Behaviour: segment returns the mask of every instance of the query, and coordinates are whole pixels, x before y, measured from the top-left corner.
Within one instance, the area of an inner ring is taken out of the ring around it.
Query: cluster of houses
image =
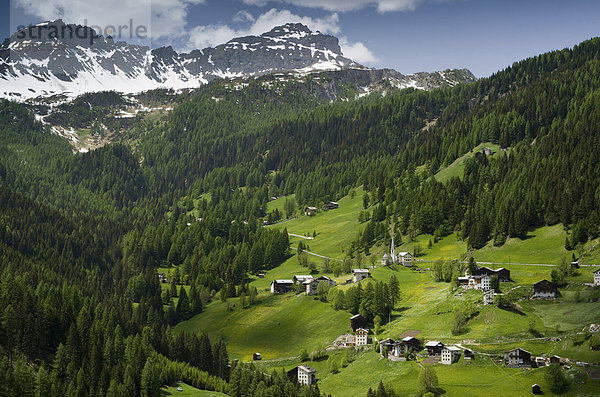
[[[470,360],[474,358],[474,352],[470,349],[452,345],[446,346],[441,342],[436,340],[428,341],[422,347],[420,341],[414,337],[409,336],[397,341],[390,338],[383,340],[379,344],[379,348],[380,354],[393,361],[406,361],[409,352],[411,351],[415,354],[424,349],[429,357],[439,358],[440,364],[449,365],[458,362],[462,352],[465,360]],[[504,353],[504,364],[509,367],[515,368],[530,367],[543,367],[555,363],[563,365],[572,363],[569,359],[555,355],[550,357],[536,357],[528,351],[521,348],[516,348]],[[575,364],[584,366],[589,365],[584,362],[578,362]]]
[[[507,282],[511,281],[510,274],[510,270],[503,268],[495,269],[491,269],[487,267],[480,267],[478,266],[471,272],[467,269],[464,277],[458,277],[458,284],[466,289],[476,289],[484,291],[487,291],[491,289],[491,279],[493,276],[497,276],[500,282]]]
[[[400,252],[396,253],[395,251],[394,240],[392,236],[390,251],[389,253],[385,252],[380,263],[385,266],[392,264],[400,264],[404,266],[408,267],[412,266],[412,255],[408,252]]]
[[[271,293],[284,293],[289,292],[293,289],[294,285],[302,285],[304,292],[308,295],[316,295],[319,282],[326,282],[333,286],[337,283],[332,279],[326,276],[314,277],[310,275],[295,275],[293,279],[280,279],[274,280],[271,284]]]
[[[534,357],[532,353],[521,348],[516,348],[504,353],[504,361],[505,365],[513,368],[534,367],[541,367],[548,366],[552,364],[566,365],[572,363],[571,359],[554,355],[550,357],[542,356]],[[589,364],[585,362],[575,362],[575,364],[582,366],[586,366]]]
[[[596,286],[600,286],[600,269],[597,269],[594,273],[594,285]]]
[[[397,341],[390,338],[381,341],[379,346],[380,348],[380,354],[393,361],[406,361],[410,352],[415,354],[424,349],[421,343],[416,337],[408,336],[402,339]],[[441,364],[450,365],[458,361],[460,357],[462,350],[457,346],[452,345],[446,346],[440,341],[433,340],[425,343],[424,347],[429,357],[439,358]],[[468,360],[473,359],[473,351],[469,349],[464,349],[464,358]]]
[[[304,210],[304,214],[307,216],[313,216],[317,214],[318,212],[318,208],[313,206],[306,206]],[[337,209],[339,208],[339,203],[332,201],[328,201],[330,202],[325,203],[325,210],[327,211]]]

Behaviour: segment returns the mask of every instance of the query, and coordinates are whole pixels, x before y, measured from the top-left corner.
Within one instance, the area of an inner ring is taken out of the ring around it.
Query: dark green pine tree
[[[178,316],[181,320],[186,320],[191,317],[190,304],[188,296],[183,285],[181,285],[179,293],[179,297],[176,308],[176,312]]]

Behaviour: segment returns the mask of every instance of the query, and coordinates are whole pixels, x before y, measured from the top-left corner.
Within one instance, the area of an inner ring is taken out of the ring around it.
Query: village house
[[[511,281],[510,274],[510,270],[503,268],[499,268],[494,270],[490,268],[486,267],[482,267],[476,266],[475,270],[470,273],[468,268],[465,272],[465,276],[478,276],[487,275],[491,277],[495,276],[494,275],[498,276],[499,282],[507,282]]]
[[[331,210],[336,209],[340,206],[339,205],[338,203],[333,201],[328,201],[330,202],[326,203],[325,209],[327,210]]]
[[[318,210],[316,207],[309,206],[305,208],[304,214],[307,216],[313,216],[317,214]]]
[[[369,330],[364,328],[359,328],[355,331],[355,335],[350,335],[354,337],[353,340],[353,344],[349,345],[347,341],[347,346],[364,346],[368,344],[368,338]]]
[[[477,275],[469,277],[469,282],[467,288],[471,288],[484,291],[487,291],[491,289],[491,277],[487,275]]]
[[[553,356],[549,358],[549,362],[552,364],[556,363],[557,364],[561,364],[561,357],[557,355],[553,355]]]
[[[493,290],[487,290],[489,291],[485,291],[483,295],[483,301],[484,305],[494,305],[495,303],[495,294]]]
[[[600,286],[600,269],[599,269],[594,272],[594,285],[596,286]]]
[[[285,293],[291,291],[294,284],[293,280],[283,279],[279,279],[274,281],[271,283],[271,293]]]
[[[380,354],[384,356],[387,351],[387,357],[395,361],[406,361],[405,354],[412,348],[416,353],[420,348],[420,342],[416,338],[410,337],[406,337],[399,341],[393,340],[395,339],[388,338],[380,342]]]
[[[544,279],[544,280],[538,282],[533,285],[533,298],[544,299],[555,299],[557,292],[557,288],[555,284],[549,281]]]
[[[406,267],[411,267],[412,265],[412,255],[408,252],[399,252],[397,255],[397,262]]]
[[[298,376],[297,374],[298,383],[302,385],[306,385],[310,386],[316,382],[316,370],[312,368],[307,366],[302,365],[297,367],[298,371],[297,370]]]
[[[323,281],[328,283],[332,286],[336,285],[336,282],[330,278],[326,276],[321,276],[317,278],[312,278],[312,277],[303,282],[303,284],[304,290],[307,295],[313,295],[317,294],[318,284]]]
[[[386,351],[389,355],[392,352],[394,347],[397,342],[391,338],[387,338],[387,339],[382,340],[379,342],[379,346],[380,354],[383,356]]]
[[[261,360],[261,353],[256,352],[256,353],[253,354],[253,360],[257,361]]]
[[[532,354],[529,352],[521,348],[517,348],[510,351],[504,353],[505,359],[505,365],[513,367],[527,367],[531,366],[532,362]]]
[[[444,349],[444,344],[438,341],[430,341],[425,344],[425,348],[430,356],[438,356],[441,354],[443,347]]]
[[[357,314],[350,317],[350,321],[352,330],[355,331],[360,328],[366,328],[367,324],[367,319],[359,314]]]
[[[541,387],[537,384],[533,384],[532,387],[532,394],[538,395],[536,394],[542,394]]]
[[[353,269],[353,282],[356,283],[365,279],[371,277],[369,270],[365,269]]]
[[[294,284],[302,284],[306,281],[314,279],[312,275],[295,275],[292,280],[293,280]]]
[[[548,362],[548,360],[546,357],[542,357],[538,356],[537,358],[536,356],[534,361],[537,367],[539,368],[547,366]]]
[[[416,338],[408,336],[395,343],[392,348],[392,353],[394,356],[401,357],[405,356],[411,349],[415,352],[420,351],[420,341]]]
[[[458,347],[454,346],[447,346],[442,349],[441,354],[441,362],[442,364],[449,365],[453,363],[458,361],[460,356],[460,350]]]

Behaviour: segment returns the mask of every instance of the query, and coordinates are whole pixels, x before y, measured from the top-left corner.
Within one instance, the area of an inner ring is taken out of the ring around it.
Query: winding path
[[[334,258],[318,254],[305,250],[302,251],[304,252],[311,255],[325,259],[333,260],[341,262],[343,262],[343,260],[342,259]],[[295,247],[290,247],[291,249],[296,250],[298,249]]]

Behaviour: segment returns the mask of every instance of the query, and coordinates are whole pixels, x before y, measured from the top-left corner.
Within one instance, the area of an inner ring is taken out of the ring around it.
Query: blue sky
[[[126,40],[155,46],[170,45],[179,50],[189,50],[222,43],[238,35],[259,34],[285,22],[303,22],[313,29],[339,36],[345,55],[369,66],[393,68],[403,73],[442,70],[448,68],[468,68],[478,77],[487,76],[521,59],[555,49],[573,46],[581,41],[600,35],[600,1],[516,0],[215,0],[107,0],[92,2],[73,0],[0,0],[2,6],[1,37],[7,37],[19,26],[59,17],[69,22],[82,23],[87,20],[89,24],[103,28],[124,23],[130,19],[149,28],[153,37],[134,39],[124,36]]]

